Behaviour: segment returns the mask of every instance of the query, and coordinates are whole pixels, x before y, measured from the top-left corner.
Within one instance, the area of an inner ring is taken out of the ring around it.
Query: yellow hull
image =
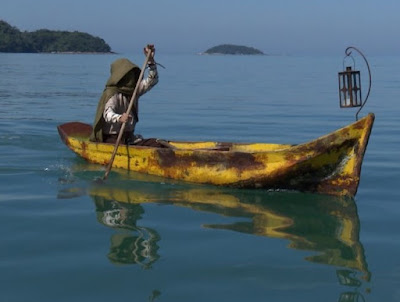
[[[113,167],[190,182],[244,188],[261,188],[275,190],[295,190],[335,195],[352,196],[356,194],[359,183],[362,162],[374,120],[374,114],[371,113],[358,121],[336,131],[312,141],[298,145],[288,145],[257,143],[185,142],[168,141],[172,148],[160,148],[126,145],[119,146],[113,163]],[[58,126],[61,138],[70,149],[89,162],[105,165],[109,162],[114,148],[113,144],[90,142],[88,138],[91,131],[91,125],[75,122]]]

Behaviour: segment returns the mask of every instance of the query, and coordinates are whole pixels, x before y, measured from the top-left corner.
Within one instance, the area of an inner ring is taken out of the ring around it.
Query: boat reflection
[[[199,211],[205,211],[219,214],[230,217],[247,218],[230,224],[214,224],[202,225],[207,228],[231,230],[251,234],[289,240],[289,248],[317,252],[305,258],[307,261],[335,266],[360,272],[364,280],[369,281],[370,275],[364,253],[364,249],[359,239],[360,225],[355,200],[312,194],[286,193],[247,190],[233,190],[203,186],[192,187],[190,186],[164,185],[140,182],[130,182],[129,188],[119,185],[111,185],[105,184],[92,186],[88,192],[95,202],[98,220],[102,223],[109,226],[134,231],[136,235],[115,236],[112,240],[110,259],[116,262],[129,263],[143,263],[145,257],[150,265],[159,258],[157,253],[160,237],[155,230],[137,226],[143,212],[142,204],[151,202],[170,203],[176,206],[183,206]],[[338,269],[338,277],[342,273]]]
[[[97,219],[101,224],[120,230],[111,236],[111,245],[108,257],[110,261],[116,264],[138,264],[145,269],[151,268],[152,264],[158,260],[159,256],[157,252],[158,248],[158,242],[160,238],[159,234],[154,229],[143,227],[137,225],[137,221],[141,219],[141,215],[145,212],[140,204],[122,204],[115,200],[108,200],[101,196],[92,195],[96,208],[96,213]]]

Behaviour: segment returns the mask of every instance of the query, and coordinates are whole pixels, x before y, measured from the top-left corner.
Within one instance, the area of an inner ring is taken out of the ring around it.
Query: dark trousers
[[[120,143],[123,144],[129,144],[129,143],[134,141],[134,137],[132,132],[124,132],[121,139]],[[117,140],[118,136],[118,134],[103,134],[103,142],[115,144]]]
[[[121,144],[132,145],[141,146],[145,146],[161,148],[165,148],[166,146],[161,143],[155,138],[150,138],[146,139],[142,138],[135,141],[135,138],[132,132],[124,132],[121,139]],[[110,143],[115,144],[117,140],[118,136],[118,134],[113,134],[109,135],[103,134],[103,141],[106,143]]]

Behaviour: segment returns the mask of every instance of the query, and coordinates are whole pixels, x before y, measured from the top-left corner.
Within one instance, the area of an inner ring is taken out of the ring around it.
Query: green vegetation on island
[[[76,31],[72,32],[64,31],[54,31],[46,29],[41,29],[33,32],[21,31],[17,28],[10,25],[7,22],[0,20],[0,52],[15,53],[99,53],[111,53],[111,48],[104,40],[86,33]]]
[[[215,46],[205,51],[203,54],[214,54],[233,55],[264,55],[264,53],[256,48],[244,46],[228,44],[225,44],[221,45]]]

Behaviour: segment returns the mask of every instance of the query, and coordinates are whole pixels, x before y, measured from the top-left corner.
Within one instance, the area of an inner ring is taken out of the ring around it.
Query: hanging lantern
[[[367,100],[370,93],[371,85],[371,74],[368,62],[365,57],[357,48],[353,47],[348,47],[345,51],[346,56],[345,59],[351,55],[351,49],[355,50],[363,57],[368,68],[369,76],[369,86],[367,95],[364,101],[362,101],[361,92],[361,80],[360,71],[356,70],[353,70],[351,66],[347,66],[345,70],[338,73],[339,83],[339,97],[340,107],[343,108],[361,107],[356,114],[356,121],[358,118],[358,114],[361,110],[365,104]],[[353,60],[354,63],[354,59],[351,57]]]
[[[353,70],[349,65],[344,72],[339,72],[339,84],[340,106],[341,108],[358,107],[362,106],[361,89],[360,71]]]

